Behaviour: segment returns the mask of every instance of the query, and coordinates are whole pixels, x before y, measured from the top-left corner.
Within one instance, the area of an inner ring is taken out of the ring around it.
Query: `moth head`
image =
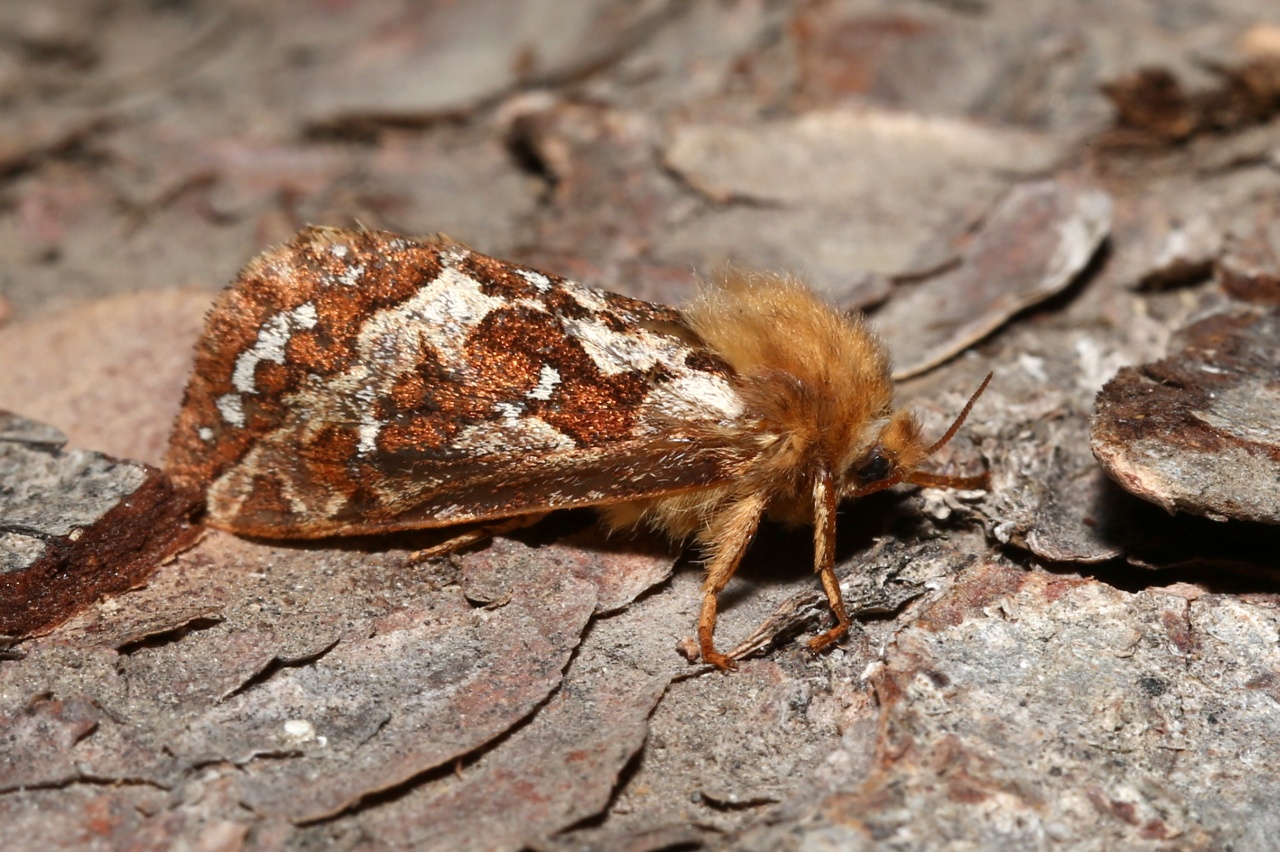
[[[895,411],[870,448],[851,464],[844,476],[843,497],[865,496],[903,482],[925,486],[948,487],[978,487],[985,484],[985,476],[971,477],[953,477],[917,470],[920,463],[944,447],[960,429],[977,400],[987,387],[993,375],[989,373],[942,437],[931,445],[925,443],[920,425],[913,413],[905,409]]]

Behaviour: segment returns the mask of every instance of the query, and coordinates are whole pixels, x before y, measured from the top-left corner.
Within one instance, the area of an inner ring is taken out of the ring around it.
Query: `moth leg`
[[[464,530],[440,543],[411,553],[408,558],[410,562],[422,562],[428,559],[456,552],[472,545],[503,534],[535,524],[544,518],[549,513],[543,513],[515,516],[498,522],[481,525]]]
[[[807,642],[813,652],[821,652],[831,647],[847,634],[851,622],[847,614],[834,568],[835,560],[837,495],[830,470],[824,469],[815,474],[813,482],[815,567],[819,575],[830,606],[837,619],[837,625]]]
[[[702,537],[708,549],[703,588],[703,601],[698,626],[699,647],[703,661],[723,671],[730,671],[738,668],[735,660],[716,651],[713,638],[717,615],[717,596],[724,588],[737,569],[755,533],[766,502],[757,495],[751,495],[734,502],[712,518]]]

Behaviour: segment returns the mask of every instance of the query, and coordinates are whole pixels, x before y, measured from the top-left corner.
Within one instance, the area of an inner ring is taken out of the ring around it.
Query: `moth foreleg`
[[[716,651],[714,643],[714,631],[717,618],[717,594],[722,591],[737,569],[756,532],[766,502],[760,495],[749,495],[731,503],[712,517],[707,528],[701,536],[709,552],[706,560],[703,599],[698,629],[700,651],[703,661],[723,671],[734,670],[737,664],[733,659]]]
[[[813,478],[814,544],[815,568],[819,575],[830,606],[837,620],[837,625],[807,642],[809,648],[816,652],[824,651],[833,645],[847,634],[850,624],[834,568],[835,560],[837,496],[831,471],[821,469]]]

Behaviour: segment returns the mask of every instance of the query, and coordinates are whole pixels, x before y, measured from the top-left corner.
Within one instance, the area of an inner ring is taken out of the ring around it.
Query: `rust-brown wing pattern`
[[[747,462],[738,435],[744,412],[731,367],[705,348],[673,309],[589,288],[447,242],[417,241],[389,233],[311,228],[255,259],[217,300],[207,321],[168,456],[168,473],[185,489],[207,489],[208,521],[235,531],[263,536],[312,537],[426,527],[673,493],[730,482]]]

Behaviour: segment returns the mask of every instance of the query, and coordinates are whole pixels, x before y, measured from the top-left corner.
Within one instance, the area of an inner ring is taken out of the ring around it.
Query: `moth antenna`
[[[971,397],[941,439],[925,450],[923,456],[927,458],[942,449],[954,436],[961,427],[978,399],[988,386],[993,377],[993,372],[989,372],[979,387]]]
[[[904,479],[907,483],[932,488],[943,488],[968,490],[973,489],[987,490],[991,484],[988,472],[972,476],[955,476],[915,471]]]

